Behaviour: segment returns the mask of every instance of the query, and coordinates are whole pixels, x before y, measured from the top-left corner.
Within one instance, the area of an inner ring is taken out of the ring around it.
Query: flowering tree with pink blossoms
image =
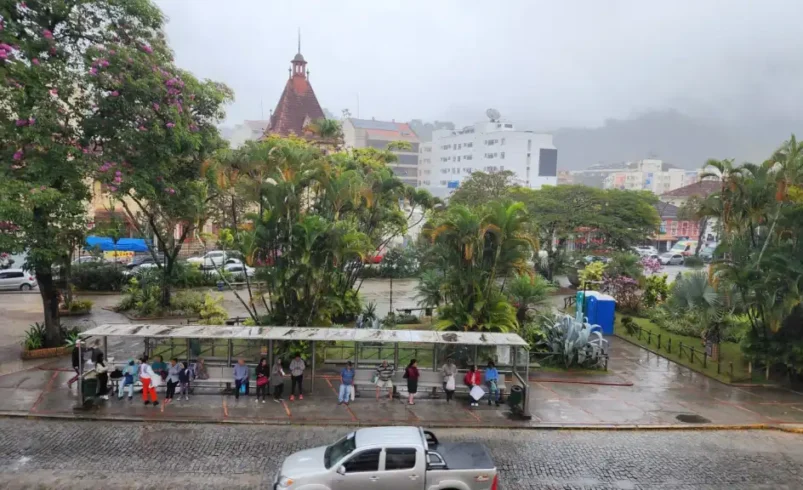
[[[95,176],[118,201],[141,235],[153,238],[149,248],[162,275],[162,307],[168,307],[171,300],[171,283],[174,278],[178,254],[187,238],[196,236],[216,205],[217,187],[213,172],[206,172],[217,150],[227,146],[215,126],[224,116],[223,105],[232,98],[231,91],[224,85],[207,80],[201,81],[173,65],[171,53],[163,39],[158,38],[147,44],[116,42],[90,48],[87,52],[88,73],[92,80],[94,108],[86,123],[86,134],[93,148],[102,149],[103,157]],[[159,261],[157,253],[163,254],[163,259]]]
[[[96,100],[95,80],[91,74],[93,54],[101,47],[110,45],[145,46],[161,42],[163,17],[160,11],[148,1],[102,0],[62,0],[58,1],[15,2],[7,1],[0,4],[0,150],[0,251],[27,253],[25,267],[35,273],[43,302],[46,331],[45,346],[58,346],[62,342],[58,314],[58,295],[53,266],[68,260],[70,246],[68,238],[85,231],[86,209],[90,196],[89,184],[93,167],[102,156],[102,147],[93,144],[87,134],[87,123],[95,120],[99,106]],[[108,120],[107,131],[114,131],[117,121]]]

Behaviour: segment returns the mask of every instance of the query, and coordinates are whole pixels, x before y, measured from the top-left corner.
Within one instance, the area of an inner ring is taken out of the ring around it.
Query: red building
[[[299,42],[299,50],[291,62],[290,75],[276,107],[271,115],[269,124],[266,130],[266,134],[274,134],[282,136],[288,136],[292,134],[299,136],[305,136],[304,128],[310,123],[325,117],[323,112],[309,81],[309,73],[306,67],[307,63],[300,51],[300,39]]]

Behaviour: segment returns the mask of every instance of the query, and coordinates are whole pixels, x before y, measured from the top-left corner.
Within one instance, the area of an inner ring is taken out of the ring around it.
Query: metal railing
[[[709,363],[716,362],[716,373],[721,374],[723,370],[723,363],[721,352],[720,345],[716,343],[718,355],[715,361],[706,349],[702,349],[696,348],[690,344],[677,341],[673,344],[671,336],[664,336],[659,332],[657,333],[634,324],[631,328],[635,329],[636,333],[634,336],[627,331],[627,335],[637,338],[640,342],[645,341],[648,347],[654,347],[659,351],[663,350],[668,354],[673,354],[673,349],[679,360],[683,360],[684,356],[693,365],[698,364],[704,369],[708,369]],[[734,377],[734,366],[732,361],[728,361],[726,367],[727,373],[732,380]]]

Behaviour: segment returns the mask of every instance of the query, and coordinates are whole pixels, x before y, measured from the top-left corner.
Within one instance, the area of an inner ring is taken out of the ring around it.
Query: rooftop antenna
[[[498,110],[491,108],[486,111],[486,116],[489,118],[491,122],[498,122],[501,116]]]

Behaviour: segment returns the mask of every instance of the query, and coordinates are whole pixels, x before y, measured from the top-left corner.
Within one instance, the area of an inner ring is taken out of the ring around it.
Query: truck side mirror
[[[340,475],[344,475],[346,474],[346,470],[344,466],[341,465],[337,470],[336,472]]]

